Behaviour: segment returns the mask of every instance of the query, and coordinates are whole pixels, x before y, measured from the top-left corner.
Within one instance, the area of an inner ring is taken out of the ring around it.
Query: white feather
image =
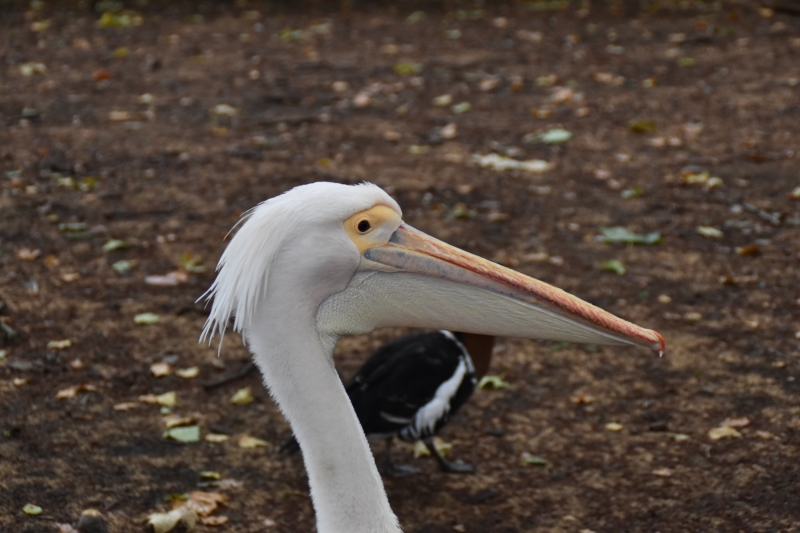
[[[254,314],[256,306],[265,299],[269,278],[269,270],[286,243],[299,238],[298,232],[307,232],[311,227],[324,225],[333,220],[343,221],[352,215],[378,204],[384,204],[401,212],[399,205],[379,187],[368,183],[352,186],[322,182],[297,187],[261,203],[246,212],[237,224],[239,228],[222,255],[217,266],[218,275],[212,285],[198,300],[214,301],[200,338],[201,342],[211,342],[216,333],[223,337],[230,317],[235,317],[234,331],[242,331]]]
[[[459,358],[459,363],[453,375],[438,387],[434,396],[430,401],[418,410],[414,417],[414,422],[402,431],[402,438],[409,440],[415,440],[424,435],[432,434],[438,421],[449,413],[451,402],[462,382],[467,371],[467,366],[463,358]]]

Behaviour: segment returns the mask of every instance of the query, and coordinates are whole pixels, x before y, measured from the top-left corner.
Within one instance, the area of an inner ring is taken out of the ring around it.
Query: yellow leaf
[[[187,379],[196,378],[199,374],[199,367],[191,367],[183,369],[176,370],[176,375],[182,378]]]
[[[168,407],[174,407],[177,403],[177,396],[176,392],[168,392],[163,394],[156,396],[156,403],[163,406]]]
[[[716,428],[709,430],[708,435],[711,440],[719,440],[725,438],[741,438],[742,436],[740,432],[733,428],[728,426],[721,426]]]
[[[230,398],[230,403],[237,405],[246,405],[253,402],[254,400],[250,386],[239,390]]]
[[[204,437],[206,441],[213,443],[219,443],[227,441],[230,437],[228,435],[215,433],[209,433]]]
[[[244,435],[239,441],[239,447],[249,449],[260,447],[269,447],[272,445],[270,443],[264,440],[249,436]]]

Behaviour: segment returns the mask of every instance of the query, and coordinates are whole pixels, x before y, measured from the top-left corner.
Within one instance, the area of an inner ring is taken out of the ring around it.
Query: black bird
[[[411,334],[392,341],[375,351],[344,387],[366,435],[387,438],[385,467],[388,475],[396,477],[415,473],[417,469],[404,465],[394,465],[391,456],[391,446],[395,435],[408,442],[422,440],[437,461],[442,471],[457,473],[474,473],[474,466],[459,461],[451,462],[444,458],[434,446],[433,437],[472,395],[478,382],[488,369],[495,337],[474,334],[456,333],[442,330],[433,332]],[[281,448],[293,453],[300,449],[293,437]]]

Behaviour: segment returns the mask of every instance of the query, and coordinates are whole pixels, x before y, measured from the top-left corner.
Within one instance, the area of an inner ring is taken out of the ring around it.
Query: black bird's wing
[[[375,351],[347,385],[346,389],[366,434],[398,434],[406,440],[414,440],[432,435],[438,431],[471,395],[475,386],[474,371],[470,360],[452,334],[440,332],[432,332],[409,335],[396,340]]]

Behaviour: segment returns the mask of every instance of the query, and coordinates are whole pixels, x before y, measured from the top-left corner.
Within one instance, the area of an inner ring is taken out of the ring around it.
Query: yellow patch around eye
[[[345,229],[348,235],[357,247],[360,253],[379,244],[384,244],[380,240],[389,237],[384,231],[378,231],[385,228],[387,224],[393,225],[392,231],[399,225],[401,218],[397,212],[388,206],[382,205],[377,205],[369,209],[358,213],[348,218],[344,223]]]

